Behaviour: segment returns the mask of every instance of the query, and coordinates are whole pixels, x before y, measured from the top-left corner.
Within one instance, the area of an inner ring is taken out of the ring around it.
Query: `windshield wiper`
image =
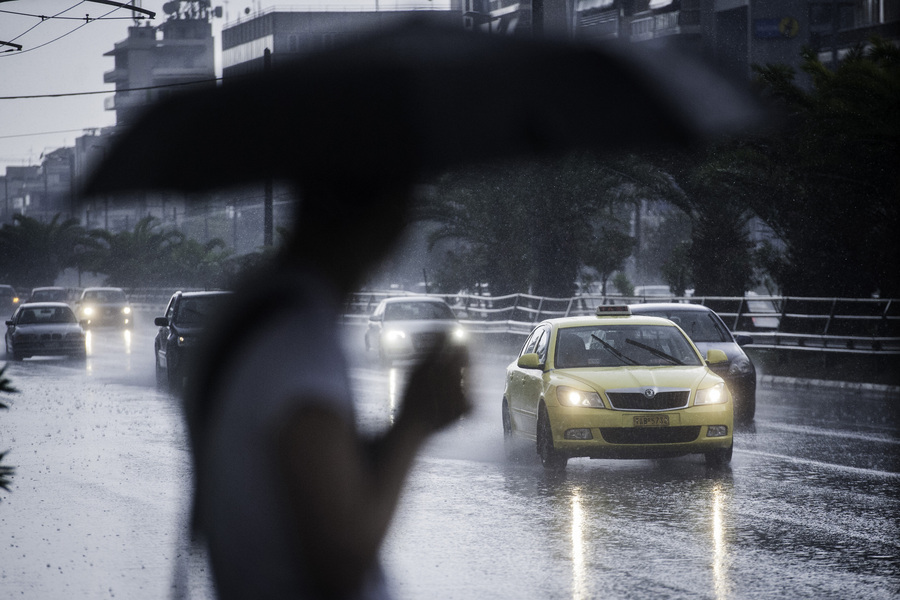
[[[591,337],[601,343],[603,347],[624,363],[634,365],[638,365],[638,362],[622,353],[596,335],[592,333]]]
[[[626,338],[625,342],[651,353],[658,357],[677,365],[683,365],[684,363],[668,354],[659,350],[636,341],[629,338]]]

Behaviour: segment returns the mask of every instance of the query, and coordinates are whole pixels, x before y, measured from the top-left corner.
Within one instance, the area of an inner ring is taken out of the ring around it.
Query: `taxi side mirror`
[[[519,357],[517,364],[518,368],[533,369],[540,369],[544,366],[540,362],[540,356],[536,353],[526,353]]]
[[[710,349],[707,351],[706,362],[712,364],[724,362],[728,362],[728,358],[724,351],[717,349]]]

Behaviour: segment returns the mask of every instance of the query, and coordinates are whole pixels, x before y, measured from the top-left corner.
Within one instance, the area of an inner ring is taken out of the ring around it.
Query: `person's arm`
[[[317,590],[324,598],[342,598],[355,590],[375,561],[398,501],[405,478],[422,443],[435,431],[457,420],[470,408],[459,381],[466,358],[462,353],[435,352],[411,373],[401,411],[392,428],[376,440],[365,441],[360,438],[354,424],[326,408],[327,402],[306,401],[285,423],[277,440],[282,472],[294,511],[298,539],[305,558],[305,568]]]

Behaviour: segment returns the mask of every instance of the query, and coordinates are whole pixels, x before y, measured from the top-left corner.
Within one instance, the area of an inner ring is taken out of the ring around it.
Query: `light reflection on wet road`
[[[494,358],[480,362],[471,375],[476,409],[458,426],[434,438],[417,463],[384,550],[385,566],[399,600],[658,598],[896,598],[900,588],[900,451],[900,433],[894,399],[830,392],[761,389],[756,424],[737,433],[734,460],[730,469],[707,469],[701,457],[658,461],[571,460],[564,475],[544,474],[531,448],[519,446],[510,460],[502,443],[499,410],[505,360]],[[8,374],[23,392],[11,398],[13,409],[0,414],[0,449],[12,449],[7,460],[17,468],[12,494],[0,493],[0,586],[4,597],[49,598],[164,598],[170,584],[189,474],[188,457],[175,399],[156,387],[152,359],[152,328],[141,327],[131,337],[109,331],[92,337],[88,363],[42,360],[11,364]],[[388,426],[402,388],[403,368],[385,371],[361,359],[352,374],[358,394],[360,426],[371,432]],[[211,596],[203,572],[194,575],[192,599]]]

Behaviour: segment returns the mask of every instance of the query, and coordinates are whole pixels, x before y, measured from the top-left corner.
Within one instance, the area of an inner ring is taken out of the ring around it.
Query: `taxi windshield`
[[[557,368],[644,366],[698,366],[703,363],[683,334],[676,327],[661,325],[609,325],[561,328],[557,333],[555,364]]]

